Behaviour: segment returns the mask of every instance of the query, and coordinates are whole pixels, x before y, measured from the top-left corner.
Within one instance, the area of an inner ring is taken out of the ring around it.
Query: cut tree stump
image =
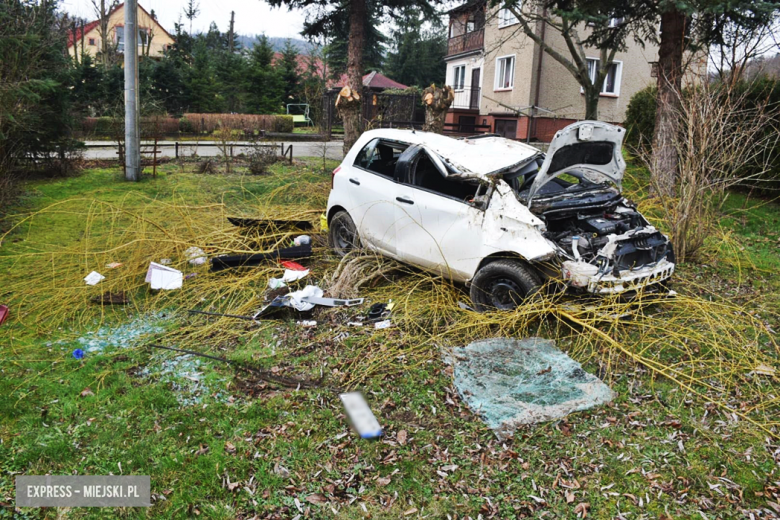
[[[433,84],[422,91],[423,93],[422,99],[425,106],[425,122],[422,130],[442,134],[447,112],[454,100],[454,92],[451,86],[437,87]]]
[[[335,104],[344,124],[345,133],[344,142],[344,155],[346,155],[351,147],[357,140],[360,134],[361,102],[360,94],[348,86],[344,86],[340,91],[336,99]]]

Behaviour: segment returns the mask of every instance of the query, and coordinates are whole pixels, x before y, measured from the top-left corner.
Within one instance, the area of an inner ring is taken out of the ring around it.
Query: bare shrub
[[[213,174],[217,172],[215,166],[214,161],[210,159],[207,159],[199,163],[197,168],[197,172],[201,174]]]
[[[276,153],[276,146],[254,146],[247,155],[247,163],[249,171],[252,175],[263,175],[268,173],[268,168],[280,160]]]
[[[706,84],[687,90],[684,95],[678,95],[680,131],[673,142],[679,159],[675,196],[660,196],[662,212],[669,229],[678,261],[695,260],[717,225],[717,215],[726,199],[728,189],[735,186],[756,186],[772,168],[773,149],[778,145],[778,109],[767,102],[749,102],[744,95],[722,84]],[[652,168],[652,156],[643,153],[643,161]],[[662,193],[654,184],[655,193]],[[768,132],[767,128],[775,128],[775,132]]]

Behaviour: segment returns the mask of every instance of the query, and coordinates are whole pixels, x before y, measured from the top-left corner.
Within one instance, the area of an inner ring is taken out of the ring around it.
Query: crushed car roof
[[[421,145],[439,155],[443,161],[452,167],[465,177],[484,177],[500,173],[528,160],[540,153],[537,149],[529,145],[501,137],[485,137],[458,139],[434,133],[408,130],[388,129],[379,129],[370,131],[363,134],[372,138],[379,138]]]

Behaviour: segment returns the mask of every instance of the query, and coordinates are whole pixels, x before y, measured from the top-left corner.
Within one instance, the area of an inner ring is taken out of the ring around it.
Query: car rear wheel
[[[521,304],[529,297],[538,291],[542,284],[537,274],[520,262],[513,260],[497,260],[486,265],[479,270],[471,282],[470,296],[477,310],[481,312],[492,310],[512,310]]]
[[[333,217],[329,225],[329,238],[331,246],[338,256],[343,257],[352,250],[360,248],[360,241],[355,224],[347,212],[343,211],[339,211]]]

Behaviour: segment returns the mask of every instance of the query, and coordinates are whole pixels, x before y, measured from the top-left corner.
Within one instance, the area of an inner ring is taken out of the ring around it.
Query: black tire
[[[483,312],[491,310],[512,310],[521,304],[540,289],[542,284],[538,275],[526,266],[516,260],[497,260],[486,265],[477,272],[471,283],[470,292],[471,299],[478,311]]]
[[[329,239],[331,247],[339,257],[343,257],[351,251],[360,248],[360,241],[356,227],[352,219],[346,211],[339,211],[333,217],[329,225]]]

